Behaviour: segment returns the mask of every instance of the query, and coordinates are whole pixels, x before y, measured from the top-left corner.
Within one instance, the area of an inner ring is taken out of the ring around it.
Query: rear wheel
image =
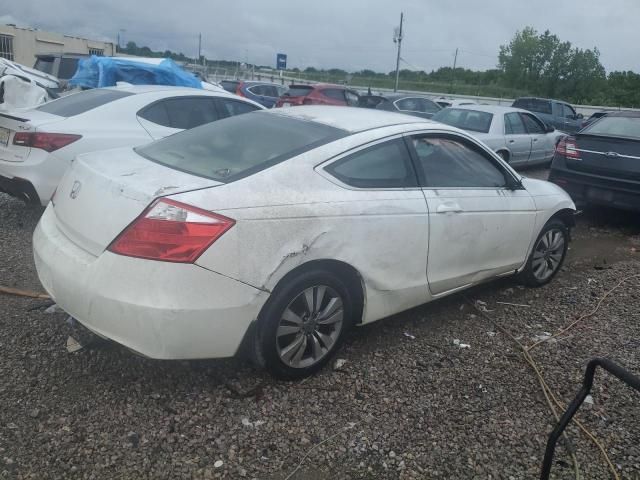
[[[526,266],[521,275],[525,284],[532,287],[538,287],[546,284],[550,282],[560,269],[565,259],[568,247],[569,237],[569,231],[567,225],[559,219],[552,219],[545,225],[537,239]]]
[[[257,356],[263,359],[266,367],[275,377],[287,379],[294,379],[307,376],[321,369],[330,359],[342,342],[345,332],[352,324],[354,309],[354,301],[349,290],[340,279],[333,274],[323,270],[316,270],[301,274],[275,290],[270,300],[261,313],[258,334],[256,341]]]

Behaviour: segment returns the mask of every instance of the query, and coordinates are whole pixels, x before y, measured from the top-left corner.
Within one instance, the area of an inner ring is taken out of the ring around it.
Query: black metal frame
[[[549,478],[556,446],[557,442],[564,431],[577,411],[591,391],[596,368],[600,367],[607,371],[632,388],[640,392],[640,378],[610,360],[602,358],[594,358],[588,364],[586,369],[582,387],[579,391],[574,399],[569,405],[556,426],[549,436],[547,444],[540,479],[545,480]]]

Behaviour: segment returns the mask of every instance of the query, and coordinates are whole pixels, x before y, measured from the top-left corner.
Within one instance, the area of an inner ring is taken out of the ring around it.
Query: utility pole
[[[394,37],[394,43],[397,43],[397,57],[396,66],[395,79],[394,92],[397,92],[398,88],[399,78],[399,70],[401,54],[401,44],[403,37],[403,12],[401,12],[400,23],[399,29],[396,30]]]
[[[457,63],[458,49],[459,48],[456,48],[453,66],[452,75],[451,80],[450,93],[453,93],[453,86],[455,79],[455,75]]]
[[[202,35],[200,32],[199,37],[198,54],[198,59],[196,63],[196,64],[201,62],[202,57],[201,54],[201,47]]]

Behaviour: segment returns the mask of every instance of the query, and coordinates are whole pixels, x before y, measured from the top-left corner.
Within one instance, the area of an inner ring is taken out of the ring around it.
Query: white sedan
[[[566,254],[575,206],[565,191],[550,183],[521,177],[494,153],[465,132],[416,117],[361,109],[312,106],[250,113],[198,127],[139,148],[123,148],[79,156],[61,182],[34,234],[35,260],[40,281],[59,305],[90,330],[153,359],[192,359],[234,356],[244,346],[276,376],[293,379],[318,370],[334,354],[349,326],[366,324],[494,278],[518,275],[530,286],[546,285],[559,270]]]
[[[553,157],[557,143],[565,134],[547,125],[531,112],[511,107],[484,105],[461,105],[442,110],[433,116],[432,120],[444,123],[470,132],[502,157],[505,161],[514,166],[521,166],[550,163]]]
[[[60,179],[75,156],[82,153],[121,146],[137,146],[197,126],[223,118],[264,108],[258,104],[223,91],[213,91],[179,87],[155,86],[130,86],[89,90],[69,95],[32,109],[0,113],[0,190],[32,203],[47,205]]]

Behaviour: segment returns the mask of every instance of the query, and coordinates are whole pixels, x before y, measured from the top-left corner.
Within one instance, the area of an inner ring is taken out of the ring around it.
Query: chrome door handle
[[[533,141],[536,142],[539,140],[536,138],[534,138]]]
[[[449,202],[445,203],[439,204],[436,210],[437,213],[459,213],[463,211],[462,206],[461,208],[459,204],[453,202]]]
[[[515,140],[512,139],[507,142],[511,144],[515,143]]]

